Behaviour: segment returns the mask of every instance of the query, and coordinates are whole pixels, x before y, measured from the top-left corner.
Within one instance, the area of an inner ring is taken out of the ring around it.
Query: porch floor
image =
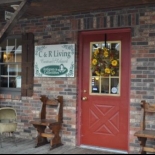
[[[53,150],[50,150],[49,144],[43,146],[38,148],[34,148],[35,140],[20,139],[16,139],[17,145],[17,147],[14,142],[15,141],[11,141],[13,140],[9,138],[10,139],[6,138],[8,139],[4,139],[4,141],[2,143],[2,149],[0,146],[0,154],[115,154],[113,153],[107,152],[96,150],[88,149],[77,147],[70,146],[64,145]]]

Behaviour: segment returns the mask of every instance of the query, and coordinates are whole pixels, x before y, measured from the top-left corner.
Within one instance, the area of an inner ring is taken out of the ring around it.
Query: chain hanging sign
[[[62,44],[58,45],[49,45],[35,46],[35,65],[34,69],[35,73],[34,72],[35,77],[74,77],[74,73],[75,57],[75,44]]]

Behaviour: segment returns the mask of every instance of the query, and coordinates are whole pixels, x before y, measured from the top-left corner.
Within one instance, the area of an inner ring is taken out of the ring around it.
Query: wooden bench
[[[50,100],[49,98],[44,95],[43,97],[42,95],[40,100],[41,100],[43,104],[42,105],[41,113],[40,114],[40,118],[29,122],[36,128],[38,132],[37,140],[36,141],[36,146],[34,147],[37,147],[50,143],[51,149],[53,149],[57,147],[62,145],[60,134],[61,128],[62,128],[63,118],[63,98],[62,96],[58,96],[57,99]],[[52,107],[57,107],[57,111],[56,118],[54,119],[46,119],[46,114],[47,106]],[[47,129],[47,126],[51,132],[48,133],[44,131]],[[47,140],[50,139],[50,142]]]
[[[147,130],[146,127],[146,115],[147,113],[151,113],[151,114],[155,113],[155,105],[151,105],[145,101],[141,101],[142,112],[141,125],[141,129],[133,135],[137,137],[140,142],[140,148],[141,146],[140,153],[142,154],[146,154],[147,152],[151,153],[155,153],[155,148],[153,147],[147,147],[146,145],[147,139],[151,139],[155,140],[155,130]]]

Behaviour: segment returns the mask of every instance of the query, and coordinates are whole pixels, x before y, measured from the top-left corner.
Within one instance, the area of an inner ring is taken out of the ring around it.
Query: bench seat
[[[155,131],[151,130],[142,130],[137,132],[136,131],[135,136],[143,138],[155,139]]]

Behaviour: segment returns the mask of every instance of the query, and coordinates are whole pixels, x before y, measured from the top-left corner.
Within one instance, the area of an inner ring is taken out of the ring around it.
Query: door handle
[[[82,100],[85,101],[89,98],[86,97],[82,97]]]

